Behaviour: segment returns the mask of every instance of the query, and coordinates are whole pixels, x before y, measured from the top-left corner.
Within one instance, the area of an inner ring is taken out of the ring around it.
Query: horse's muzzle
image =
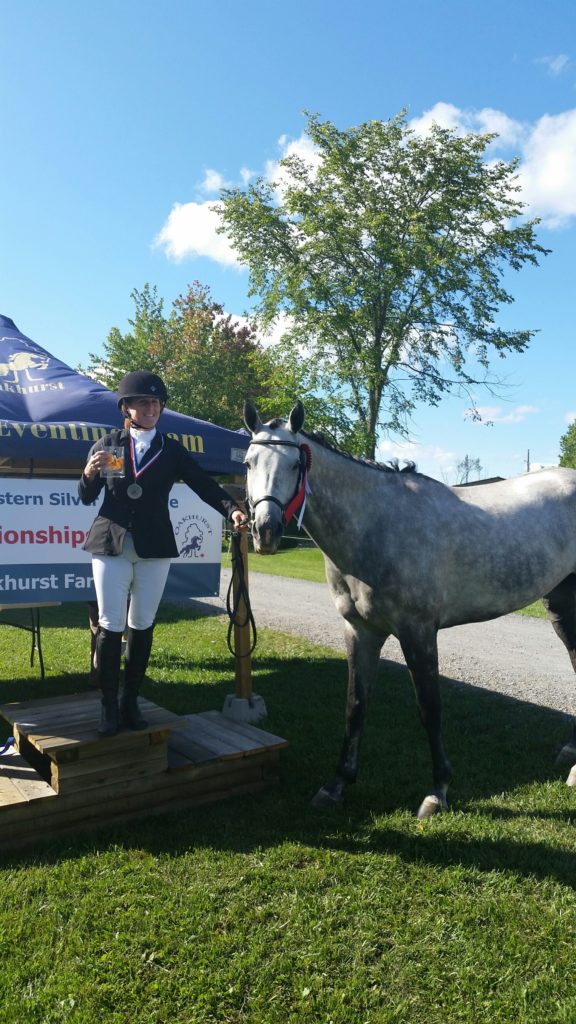
[[[278,516],[273,513],[257,514],[252,523],[252,534],[255,550],[258,554],[267,555],[275,554],[278,549],[283,532],[283,524],[281,516]]]

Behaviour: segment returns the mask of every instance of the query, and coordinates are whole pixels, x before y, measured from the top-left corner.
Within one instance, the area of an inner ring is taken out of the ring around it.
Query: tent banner
[[[80,502],[76,482],[53,479],[18,479],[3,477],[0,481],[0,605],[95,600],[90,554],[83,550],[85,539],[99,507],[100,499],[87,507]],[[184,485],[177,484],[172,489],[169,501],[171,519],[179,552],[178,558],[173,559],[163,600],[178,601],[194,597],[217,595],[219,591],[222,532],[222,517]]]
[[[117,396],[101,384],[76,371],[21,333],[10,318],[0,314],[0,454],[11,458],[47,461],[55,466],[64,461],[85,461],[89,448],[109,430],[123,426],[123,418],[118,409]],[[180,442],[208,473],[239,475],[244,473],[244,455],[250,439],[245,431],[234,431],[167,409],[162,414],[160,429]]]

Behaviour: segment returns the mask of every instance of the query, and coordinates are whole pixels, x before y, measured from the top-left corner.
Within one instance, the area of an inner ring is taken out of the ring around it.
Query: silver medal
[[[141,486],[136,483],[131,483],[133,484],[129,485],[126,492],[129,498],[134,499],[139,499],[142,495],[143,491]]]

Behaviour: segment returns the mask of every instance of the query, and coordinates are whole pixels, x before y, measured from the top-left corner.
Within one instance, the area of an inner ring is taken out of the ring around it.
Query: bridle
[[[301,509],[298,525],[301,524],[307,494],[309,490],[307,478],[311,466],[312,458],[311,448],[307,444],[278,439],[252,440],[249,444],[265,446],[282,446],[298,448],[300,455],[300,461],[295,493],[288,503],[283,503],[273,495],[267,494],[253,501],[246,487],[246,495],[251,519],[254,520],[254,510],[259,503],[266,501],[274,503],[281,509],[283,526],[287,525],[297,511]]]

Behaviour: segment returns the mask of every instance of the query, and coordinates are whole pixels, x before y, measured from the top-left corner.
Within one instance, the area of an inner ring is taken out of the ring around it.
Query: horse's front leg
[[[423,800],[418,811],[418,819],[425,819],[448,808],[447,797],[447,789],[452,777],[452,769],[443,745],[439,683],[437,637],[435,628],[405,628],[399,639],[414,685],[420,717],[428,736],[432,760],[433,780],[433,789]]]
[[[376,636],[362,625],[345,622],[345,635],[348,663],[348,685],[345,735],[335,775],[331,781],[319,789],[312,802],[313,807],[321,807],[335,804],[340,800],[346,784],[355,782],[358,769],[358,754],[370,690],[378,671],[380,653],[385,638]]]

